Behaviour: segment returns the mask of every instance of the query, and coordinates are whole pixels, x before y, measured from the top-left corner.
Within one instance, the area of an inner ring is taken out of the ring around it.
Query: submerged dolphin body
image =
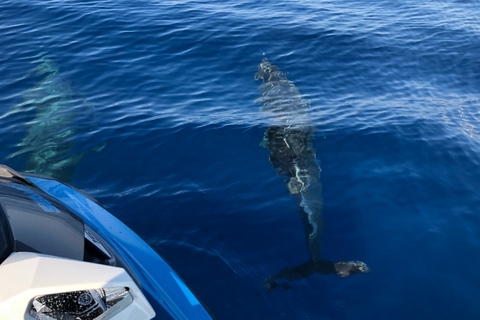
[[[314,138],[314,127],[308,117],[308,111],[309,103],[303,98],[295,85],[289,81],[286,75],[282,73],[278,67],[269,63],[266,58],[259,64],[258,71],[255,75],[256,80],[263,79],[259,89],[262,96],[255,102],[263,104],[261,108],[264,113],[275,120],[276,124],[269,127],[266,131],[262,145],[270,151],[269,158],[278,175],[287,177],[286,185],[290,194],[295,197],[304,224],[308,247],[314,261],[320,260],[321,246],[321,236],[324,227],[322,215],[323,209],[323,201],[321,197],[322,186],[320,182],[320,175],[321,169],[316,159],[316,151],[313,146]]]
[[[28,78],[34,72],[36,77],[40,76],[44,77],[31,88],[23,92],[23,102],[13,107],[15,112],[29,114],[34,113],[33,117],[25,123],[26,133],[24,137],[17,146],[20,150],[9,155],[7,159],[25,155],[29,156],[23,171],[46,175],[66,182],[70,182],[78,165],[89,151],[73,152],[75,143],[74,139],[76,132],[74,121],[76,116],[73,92],[69,83],[62,81],[58,76],[59,68],[53,61],[42,55],[38,60],[33,62],[39,64],[29,72],[24,78]],[[106,143],[90,151],[101,151]]]
[[[276,122],[266,130],[261,146],[265,147],[270,151],[269,159],[278,175],[286,177],[286,185],[289,192],[295,198],[305,230],[306,239],[311,258],[308,262],[296,267],[284,269],[278,274],[267,279],[263,283],[268,291],[278,286],[277,281],[283,279],[292,281],[301,278],[305,278],[315,273],[327,274],[336,273],[344,277],[356,273],[366,273],[370,271],[366,264],[360,261],[342,261],[334,263],[321,258],[322,243],[321,238],[324,229],[323,214],[323,201],[321,197],[322,187],[320,180],[321,169],[316,158],[316,151],[314,147],[314,134],[315,128],[309,119],[308,112],[309,103],[301,95],[297,88],[277,66],[271,64],[265,57],[258,67],[258,71],[255,75],[255,80],[264,80],[258,89],[262,96],[254,101],[262,105],[261,110]],[[289,284],[282,287],[288,288]]]

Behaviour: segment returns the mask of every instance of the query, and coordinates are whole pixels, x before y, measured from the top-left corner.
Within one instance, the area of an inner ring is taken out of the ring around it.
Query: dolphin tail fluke
[[[360,261],[341,261],[334,264],[335,272],[336,273],[342,277],[346,277],[353,274],[362,273],[369,273],[370,269],[364,262]]]

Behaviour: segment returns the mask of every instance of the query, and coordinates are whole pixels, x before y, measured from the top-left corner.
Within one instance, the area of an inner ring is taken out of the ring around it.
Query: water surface
[[[113,1],[57,1],[7,0],[0,3],[0,133],[2,162],[17,170],[28,170],[29,157],[54,140],[54,161],[77,160],[62,169],[73,185],[93,195],[165,257],[219,319],[478,319],[480,226],[479,131],[480,64],[477,57],[480,47],[479,5],[470,1],[380,1],[372,4],[361,1],[226,1],[222,2],[133,0]],[[322,256],[332,261],[361,260],[368,264],[372,272],[343,278],[336,275],[316,275],[291,283],[292,289],[277,288],[266,294],[261,282],[286,268],[297,266],[310,258],[303,225],[295,201],[270,163],[268,150],[259,145],[272,122],[254,101],[260,96],[254,74],[265,56],[287,74],[309,104],[309,118],[315,128],[314,145],[321,172],[324,230]],[[42,65],[41,58],[56,68],[42,75],[28,72]],[[52,86],[39,86],[48,74],[56,73]],[[61,126],[51,124],[37,132],[45,121],[58,119]],[[52,110],[58,106],[62,114],[41,114],[41,110]]]

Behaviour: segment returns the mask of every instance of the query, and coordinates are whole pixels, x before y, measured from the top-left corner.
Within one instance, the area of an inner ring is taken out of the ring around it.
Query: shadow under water
[[[267,292],[279,286],[287,289],[291,287],[289,281],[307,278],[316,273],[323,274],[337,274],[344,277],[357,273],[368,273],[370,270],[364,262],[358,261],[343,261],[335,262],[324,260],[321,256],[322,244],[321,237],[324,229],[323,212],[322,185],[320,181],[320,175],[321,169],[317,161],[314,146],[314,137],[315,127],[310,121],[308,112],[309,104],[301,95],[297,88],[277,66],[270,64],[265,57],[258,67],[258,71],[255,75],[255,80],[263,79],[263,83],[259,87],[260,97],[254,101],[262,105],[261,110],[266,115],[274,120],[275,124],[270,126],[266,131],[261,145],[270,151],[269,159],[278,175],[286,177],[286,185],[289,192],[296,200],[297,206],[304,226],[306,239],[311,258],[306,262],[298,266],[284,269],[277,274],[262,281]]]
[[[59,76],[59,67],[44,54],[40,54],[37,59],[31,63],[39,64],[30,70],[23,79],[33,77],[44,77],[32,87],[22,93],[23,102],[14,106],[12,112],[22,114],[33,114],[24,124],[26,131],[24,138],[16,145],[21,149],[9,155],[6,159],[27,155],[27,160],[23,170],[25,172],[36,173],[52,177],[65,182],[70,182],[78,165],[89,151],[99,152],[106,146],[105,142],[99,146],[91,149],[78,152],[74,152],[75,141],[74,139],[77,133],[75,122],[79,110],[78,105],[83,103],[74,99],[74,95],[70,84],[63,81]],[[94,107],[84,107],[87,114],[94,114]]]

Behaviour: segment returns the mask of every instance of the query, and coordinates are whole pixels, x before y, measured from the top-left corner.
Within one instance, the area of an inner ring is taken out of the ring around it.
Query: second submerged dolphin
[[[24,78],[28,78],[33,72],[35,77],[44,77],[32,87],[23,92],[23,102],[13,107],[14,111],[20,114],[34,114],[24,125],[26,131],[25,135],[18,145],[21,149],[9,155],[6,159],[27,155],[28,157],[23,171],[46,175],[66,182],[70,182],[78,165],[86,155],[88,151],[74,152],[76,129],[74,120],[76,116],[73,90],[70,85],[59,78],[59,67],[50,59],[44,55],[40,55],[39,59],[31,63],[39,63],[36,67],[32,68]],[[97,152],[102,150],[106,146],[106,142],[99,146],[89,150]]]

